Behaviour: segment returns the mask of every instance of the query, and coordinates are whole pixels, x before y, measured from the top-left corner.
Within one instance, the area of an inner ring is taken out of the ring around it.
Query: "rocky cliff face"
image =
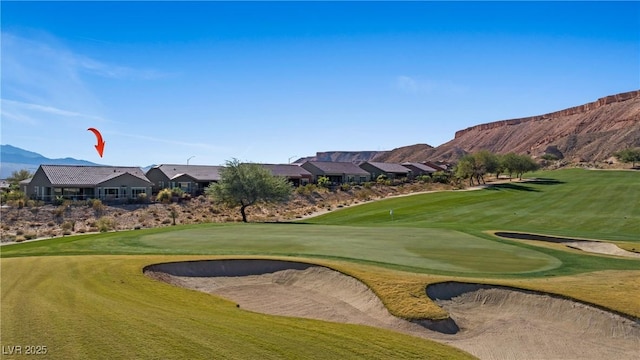
[[[434,149],[426,149],[419,145],[397,149],[375,160],[394,161],[456,160],[465,153],[486,149],[496,153],[514,152],[524,154],[529,154],[535,157],[550,153],[572,162],[583,161],[598,161],[607,159],[616,151],[631,146],[640,147],[640,91],[632,91],[601,98],[593,102],[543,115],[499,121],[475,126],[457,132],[454,139]]]
[[[369,161],[376,157],[382,155],[388,151],[329,151],[327,152],[317,152],[315,156],[302,158],[295,161],[295,163],[303,163],[306,161],[317,161],[340,162],[362,162]]]

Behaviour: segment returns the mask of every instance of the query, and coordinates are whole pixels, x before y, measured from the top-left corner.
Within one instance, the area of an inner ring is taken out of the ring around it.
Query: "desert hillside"
[[[497,153],[515,152],[536,157],[547,153],[551,153],[570,162],[607,160],[616,151],[631,146],[635,147],[640,146],[640,90],[600,98],[593,102],[543,115],[500,121],[478,125],[457,132],[454,139],[436,148],[423,145],[416,145],[399,148],[376,157],[376,161],[396,162],[434,160],[455,160],[466,152],[473,152],[484,149]]]
[[[389,151],[327,151],[325,152],[317,152],[315,156],[305,157],[299,159],[294,162],[300,164],[306,161],[316,161],[339,162],[355,162],[357,163],[362,162],[369,161],[376,157],[384,154]]]

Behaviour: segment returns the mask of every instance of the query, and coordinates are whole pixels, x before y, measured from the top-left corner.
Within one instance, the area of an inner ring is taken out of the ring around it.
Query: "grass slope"
[[[147,256],[140,257],[122,256],[73,256],[69,257],[35,257],[2,259],[2,315],[1,332],[3,345],[45,345],[48,350],[47,358],[55,359],[88,358],[130,359],[141,358],[183,359],[187,358],[246,359],[271,359],[402,358],[465,359],[472,357],[458,350],[432,342],[393,332],[362,326],[339,324],[310,320],[263,315],[236,308],[235,304],[203,293],[174,287],[145,277],[141,271],[145,264],[175,260],[177,257]]]
[[[529,176],[541,178],[542,182],[512,183],[496,185],[484,190],[469,192],[446,192],[391,199],[349,208],[307,220],[307,223],[357,226],[414,227],[449,228],[470,232],[494,229],[539,233],[561,236],[640,242],[640,172],[622,171],[596,171],[572,169],[560,171],[536,173]],[[389,213],[393,209],[393,221]]]

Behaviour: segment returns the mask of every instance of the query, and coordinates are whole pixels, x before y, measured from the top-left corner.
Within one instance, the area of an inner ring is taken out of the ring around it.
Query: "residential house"
[[[293,164],[259,164],[271,171],[274,176],[281,176],[286,178],[295,186],[302,186],[307,184],[313,181],[313,175],[308,171],[300,166]]]
[[[193,195],[200,195],[211,183],[220,181],[220,176],[219,172],[222,166],[194,165],[163,164],[155,166],[148,170],[146,174],[147,178],[154,184],[153,189],[153,194],[157,194],[159,190],[166,188],[172,189],[177,187],[182,189],[186,193]]]
[[[383,174],[387,179],[393,179],[410,178],[411,174],[411,170],[399,164],[392,163],[374,162],[365,162],[359,165],[361,168],[371,174],[371,179],[376,179]]]
[[[311,173],[313,176],[313,181],[317,182],[319,177],[327,177],[332,185],[346,183],[361,183],[370,181],[371,177],[369,173],[355,164],[350,162],[327,162],[307,161],[300,166]]]
[[[98,199],[109,201],[125,201],[129,199],[137,199],[140,194],[150,195],[152,184],[146,177],[142,170],[136,167],[94,166],[69,165],[40,165],[32,178],[20,182],[21,188],[26,195],[36,200],[51,201],[57,199],[68,199],[75,200]]]
[[[433,168],[437,171],[441,171],[446,172],[451,171],[453,167],[451,164],[441,161],[432,162],[428,161],[422,162],[422,164],[423,164]]]
[[[411,170],[412,172],[412,177],[414,178],[418,176],[421,176],[426,175],[430,176],[434,173],[440,170],[425,164],[413,162],[407,162],[400,164],[403,166]]]

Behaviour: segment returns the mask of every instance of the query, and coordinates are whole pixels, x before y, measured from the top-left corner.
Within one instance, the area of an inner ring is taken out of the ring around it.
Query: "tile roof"
[[[403,173],[405,174],[410,172],[411,170],[399,164],[392,163],[374,162],[366,162],[369,164],[387,173]]]
[[[96,166],[74,165],[41,165],[42,169],[52,185],[87,186],[93,186],[114,178],[128,173],[134,176],[150,183],[143,172],[139,167]]]
[[[312,174],[305,169],[297,165],[291,164],[259,164],[262,166],[270,170],[274,176],[282,176],[290,178],[298,178],[307,177],[311,178]]]
[[[314,166],[326,174],[339,174],[362,175],[370,175],[369,173],[353,163],[349,162],[320,162],[310,161],[306,162]]]
[[[164,164],[154,167],[162,171],[169,179],[173,179],[183,175],[187,175],[193,178],[197,181],[219,181],[220,177],[219,170],[223,168],[223,166],[195,165]]]
[[[437,172],[438,170],[425,164],[412,162],[404,162],[406,163],[402,163],[402,165],[407,166],[412,166],[422,171],[427,172]]]

